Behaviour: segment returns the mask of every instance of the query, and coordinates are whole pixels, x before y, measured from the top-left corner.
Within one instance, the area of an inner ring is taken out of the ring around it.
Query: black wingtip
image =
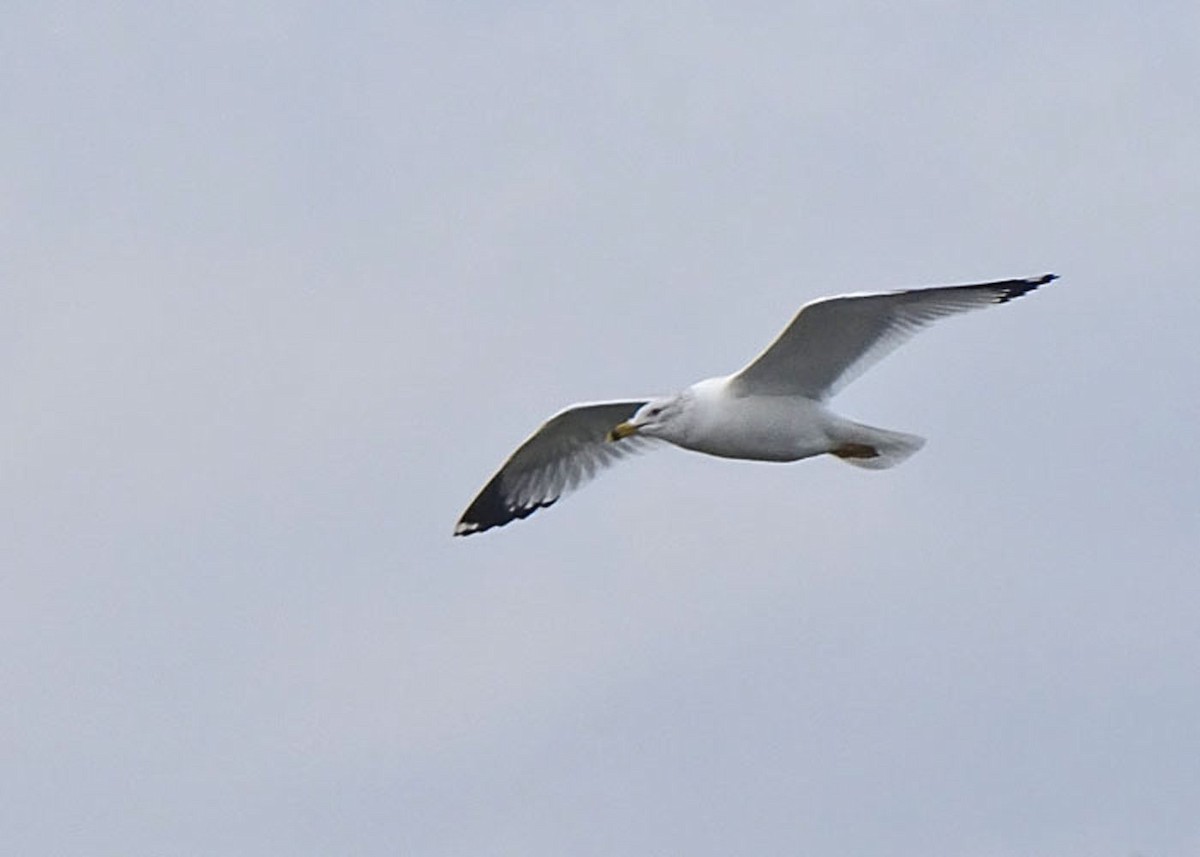
[[[476,534],[528,517],[540,509],[547,508],[557,502],[557,497],[542,502],[520,507],[509,506],[504,501],[497,475],[481,492],[464,513],[455,526],[453,534],[455,537]]]
[[[1005,303],[1029,293],[1046,284],[1058,279],[1058,275],[1051,273],[1047,273],[1040,276],[1010,281],[998,285],[1001,291],[996,300],[997,303]]]

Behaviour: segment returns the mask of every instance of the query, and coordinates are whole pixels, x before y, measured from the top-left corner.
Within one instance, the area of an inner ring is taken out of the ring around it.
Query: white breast
[[[725,378],[704,380],[690,388],[691,397],[680,436],[667,438],[682,447],[722,457],[771,461],[791,461],[828,452],[832,444],[826,430],[830,417],[820,404],[807,398],[795,396],[733,396]]]

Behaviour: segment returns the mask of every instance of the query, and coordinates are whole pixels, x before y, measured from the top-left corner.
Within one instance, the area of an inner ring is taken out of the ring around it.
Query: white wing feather
[[[1021,296],[1057,278],[1051,273],[1039,277],[977,284],[830,297],[806,304],[779,337],[760,355],[731,379],[734,390],[743,395],[801,395],[820,401],[828,399],[923,328],[941,317],[1006,302]]]
[[[465,535],[504,525],[553,504],[564,494],[591,479],[598,471],[631,453],[644,449],[652,441],[635,435],[616,442],[606,441],[607,433],[619,423],[631,417],[647,400],[642,399],[572,405],[553,416],[517,449],[484,487],[464,513],[455,527],[455,535]]]

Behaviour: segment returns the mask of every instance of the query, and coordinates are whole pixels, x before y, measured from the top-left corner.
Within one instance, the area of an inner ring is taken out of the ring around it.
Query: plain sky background
[[[561,857],[767,855],[1034,857],[1193,857],[1200,852],[1200,249],[1200,8],[1193,2],[644,3],[92,3],[9,0],[0,14],[0,356],[0,852],[16,855],[365,855]],[[727,462],[669,449],[625,463],[549,511],[485,536],[451,539],[453,521],[505,456],[550,413],[573,401],[663,393],[743,365],[811,298],[831,293],[1031,275],[1050,270],[1063,279],[1016,303],[940,323],[861,379],[836,401],[843,414],[930,438],[902,468],[871,474],[828,459],[783,466]]]

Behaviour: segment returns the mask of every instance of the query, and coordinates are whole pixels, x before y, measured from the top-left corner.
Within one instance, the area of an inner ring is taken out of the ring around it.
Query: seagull
[[[591,479],[600,469],[658,440],[687,449],[725,458],[787,462],[828,454],[861,468],[883,470],[901,462],[925,445],[922,437],[860,424],[829,411],[827,402],[854,379],[933,321],[949,315],[1009,302],[1057,279],[1053,273],[1034,277],[984,283],[829,296],[805,304],[781,334],[747,366],[731,375],[703,380],[672,396],[574,404],[552,416],[508,458],[467,508],[453,530],[456,536],[478,533],[525,518]]]

